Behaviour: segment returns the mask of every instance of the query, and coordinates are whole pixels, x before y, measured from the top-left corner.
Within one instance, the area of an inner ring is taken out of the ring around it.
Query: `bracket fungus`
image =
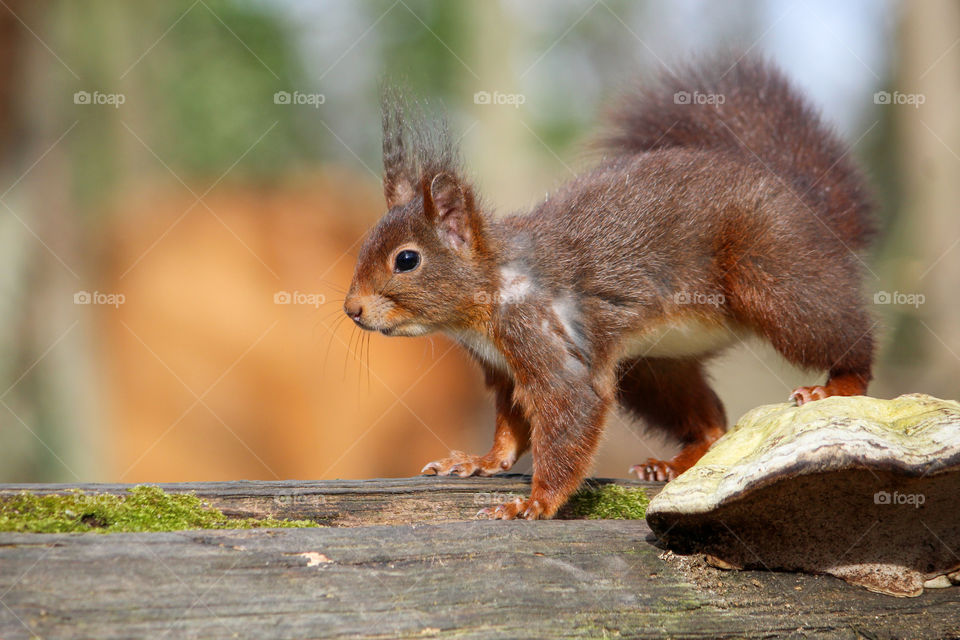
[[[662,544],[679,553],[703,552],[710,563],[723,568],[753,568],[829,574],[874,591],[895,596],[918,596],[927,588],[960,585],[960,403],[920,394],[911,394],[888,400],[865,397],[833,397],[799,406],[785,404],[761,406],[747,413],[695,466],[670,483],[649,504],[646,519]]]

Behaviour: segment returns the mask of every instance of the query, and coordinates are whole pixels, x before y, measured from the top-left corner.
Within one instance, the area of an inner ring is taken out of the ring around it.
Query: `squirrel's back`
[[[805,203],[813,215],[851,249],[860,249],[867,245],[874,233],[873,207],[864,178],[848,153],[847,147],[776,67],[756,58],[718,58],[672,73],[667,73],[653,83],[645,84],[621,102],[610,118],[612,130],[602,143],[613,154],[633,154],[674,147],[694,148],[732,153],[741,161],[771,172]]]

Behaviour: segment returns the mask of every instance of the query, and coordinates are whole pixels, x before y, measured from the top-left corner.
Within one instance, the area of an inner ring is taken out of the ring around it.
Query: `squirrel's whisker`
[[[340,319],[336,320],[331,327],[324,322],[324,326],[330,333],[324,359],[323,370],[323,375],[326,376],[328,370],[327,366],[331,348],[334,340],[337,339],[336,332],[344,320],[346,320],[348,316],[344,315]]]

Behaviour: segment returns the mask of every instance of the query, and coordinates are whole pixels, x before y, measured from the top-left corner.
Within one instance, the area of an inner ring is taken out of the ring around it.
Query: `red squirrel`
[[[494,218],[466,177],[445,126],[410,119],[397,96],[383,100],[384,193],[388,210],[364,242],[343,308],[359,327],[389,336],[418,336],[441,330],[461,343],[477,359],[496,398],[494,446],[483,456],[460,453],[426,465],[425,474],[488,475],[508,470],[527,449],[533,453],[531,497],[483,510],[479,515],[494,518],[550,518],[586,477],[609,410],[618,402],[653,428],[667,432],[684,445],[671,461],[651,459],[633,468],[645,480],[670,480],[693,465],[726,430],[725,409],[705,377],[704,362],[746,334],[761,336],[795,366],[828,372],[826,384],[797,388],[790,397],[799,404],[835,395],[863,395],[871,378],[873,339],[860,291],[861,251],[873,235],[872,206],[865,181],[845,146],[777,69],[761,59],[715,59],[659,78],[628,95],[610,115],[600,163],[557,189],[528,213]]]

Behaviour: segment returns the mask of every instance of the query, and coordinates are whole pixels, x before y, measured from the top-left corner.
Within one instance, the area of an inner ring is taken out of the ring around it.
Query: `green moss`
[[[207,506],[194,494],[169,494],[158,487],[142,485],[131,488],[125,495],[93,494],[76,491],[63,495],[38,495],[25,492],[0,501],[0,531],[44,533],[91,532],[113,533],[118,532],[170,531],[189,529],[205,529],[281,527],[308,527],[319,526],[310,521],[280,520],[269,518],[229,518],[217,509]]]
[[[587,485],[580,489],[570,500],[568,504],[568,511],[571,517],[589,519],[644,519],[649,500],[643,488],[639,487],[627,487],[611,484],[597,486],[593,485]]]

